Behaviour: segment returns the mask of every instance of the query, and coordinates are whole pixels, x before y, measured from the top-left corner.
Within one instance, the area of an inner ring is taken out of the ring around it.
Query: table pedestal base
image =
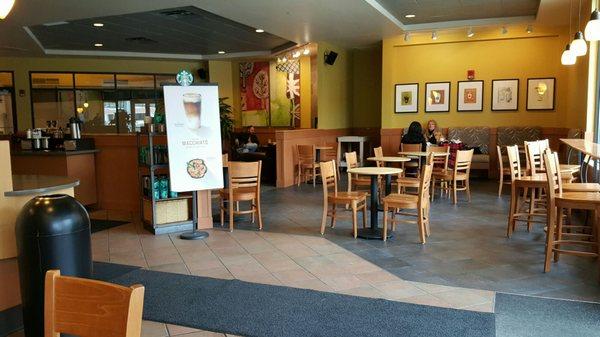
[[[358,229],[358,230],[357,234],[359,238],[368,239],[375,239],[382,240],[383,236],[383,230],[379,228],[374,229],[370,228],[366,228],[364,229]],[[388,239],[392,237],[393,235],[391,231],[388,231],[387,236]]]

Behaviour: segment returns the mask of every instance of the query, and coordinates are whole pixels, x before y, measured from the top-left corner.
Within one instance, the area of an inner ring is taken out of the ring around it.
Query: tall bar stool
[[[529,190],[546,188],[547,184],[545,175],[541,174],[536,174],[532,176],[523,176],[521,170],[518,146],[513,146],[507,146],[508,163],[510,171],[511,183],[511,200],[507,228],[507,236],[509,239],[516,228],[516,222],[527,222],[528,231],[530,231],[533,223],[547,223],[547,213],[545,209],[541,212],[536,207],[535,193],[529,193],[529,205],[526,211],[523,208],[528,195]],[[540,217],[546,218],[543,221],[534,219]]]
[[[596,258],[599,257],[597,228],[600,211],[600,193],[596,192],[563,192],[562,187],[559,170],[558,157],[557,153],[545,153],[543,157],[547,172],[548,215],[549,219],[548,224],[544,272],[550,272],[552,256],[554,261],[558,263],[560,254],[566,254],[587,257],[592,257]],[[567,224],[563,224],[563,211],[571,209],[589,210],[594,212],[594,220],[591,226]],[[572,249],[578,247],[583,249]],[[565,247],[574,247],[569,249]]]

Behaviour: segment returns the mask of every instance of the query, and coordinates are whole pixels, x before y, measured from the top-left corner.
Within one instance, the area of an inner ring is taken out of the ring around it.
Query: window
[[[144,125],[144,117],[149,116],[153,117],[157,110],[164,111],[162,93],[162,86],[176,84],[175,75],[95,73],[31,72],[30,77],[32,93],[33,123],[34,127],[44,127],[48,121],[57,121],[57,125],[65,127],[71,117],[77,115],[83,122],[82,131],[88,133],[128,133],[139,132]],[[0,72],[0,86],[3,80]]]
[[[12,134],[16,128],[16,110],[14,104],[14,95],[13,72],[0,72],[0,135]]]

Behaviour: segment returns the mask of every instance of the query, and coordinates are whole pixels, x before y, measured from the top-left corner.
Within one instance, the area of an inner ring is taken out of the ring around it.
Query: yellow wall
[[[154,73],[174,74],[183,69],[191,70],[195,76],[196,72],[199,68],[204,67],[205,62],[195,61],[172,61],[102,58],[73,58],[51,57],[40,57],[36,58],[0,58],[0,69],[5,71],[10,70],[15,72],[15,83],[17,118],[19,131],[31,127],[31,112],[29,80],[29,71],[70,71],[93,72]],[[18,90],[25,90],[25,96],[19,97]]]
[[[353,65],[352,106],[352,127],[381,127],[381,109],[382,67],[382,47],[379,43],[377,46],[370,48],[353,50]]]
[[[300,128],[311,128],[311,114],[312,110],[311,103],[311,97],[312,93],[311,86],[311,63],[310,56],[302,56],[300,59],[300,69],[301,73],[300,78],[300,92],[301,123]]]
[[[318,129],[335,129],[352,127],[352,83],[353,79],[352,68],[352,55],[350,51],[338,47],[325,42],[318,42],[317,60],[318,82],[317,90],[318,94]],[[337,59],[334,65],[327,65],[323,62],[323,58],[326,51],[334,51],[338,53]]]
[[[208,61],[209,77],[209,81],[212,83],[217,83],[219,87],[219,98],[228,98],[224,101],[231,106],[234,118],[237,122],[236,116],[239,116],[239,109],[235,104],[237,95],[239,97],[239,91],[237,87],[234,87],[233,80],[234,74],[238,74],[237,68],[233,68],[232,62],[228,61]]]
[[[509,33],[502,36],[497,28],[479,32],[473,40],[465,38],[465,32],[440,32],[440,38],[435,43],[430,39],[430,35],[415,35],[408,44],[402,36],[383,40],[382,93],[382,128],[394,128],[407,127],[412,120],[423,122],[429,119],[436,119],[441,127],[462,126],[503,126],[526,125],[552,127],[585,127],[585,87],[580,86],[580,76],[587,72],[587,63],[579,60],[579,65],[571,70],[560,64],[560,57],[568,38],[564,32],[566,28],[552,31],[537,29],[535,33],[530,35],[524,33],[526,27],[509,27]],[[556,98],[554,111],[526,111],[526,94],[527,78],[535,77],[556,77]],[[484,93],[483,112],[457,112],[457,81],[466,79],[467,69],[474,69],[476,73],[476,80],[484,80]],[[519,78],[519,112],[491,112],[491,79]],[[425,82],[451,81],[450,104],[450,113],[424,113]],[[419,113],[394,114],[394,83],[419,83]]]

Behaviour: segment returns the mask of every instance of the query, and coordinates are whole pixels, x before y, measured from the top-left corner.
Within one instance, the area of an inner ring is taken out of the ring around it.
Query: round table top
[[[449,153],[447,152],[435,152],[417,151],[419,152],[411,151],[407,152],[405,151],[401,151],[397,153],[401,155],[412,156],[420,156],[425,157],[429,155],[431,153],[433,153],[434,157],[443,156],[449,156]]]
[[[407,162],[411,160],[410,158],[397,156],[385,156],[381,157],[371,157],[367,158],[367,160],[372,161],[391,162]]]
[[[561,194],[557,194],[556,197],[557,200],[568,201],[576,202],[589,203],[596,205],[600,205],[600,193],[594,192],[564,192]]]
[[[402,172],[402,169],[398,168],[386,167],[357,167],[359,168],[354,168],[348,169],[348,172],[353,174],[366,175],[381,175],[398,174]]]
[[[331,146],[315,146],[315,149],[318,150],[329,150],[334,148]]]

